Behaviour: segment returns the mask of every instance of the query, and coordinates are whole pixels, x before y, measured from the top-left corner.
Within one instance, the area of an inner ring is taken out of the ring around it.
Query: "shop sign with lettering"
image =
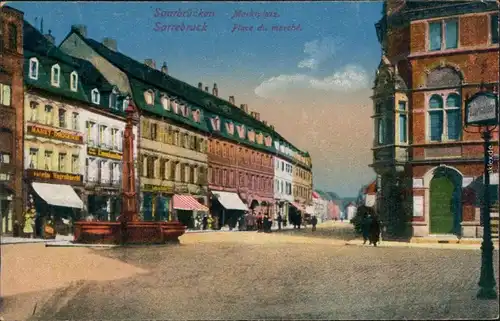
[[[29,179],[49,181],[53,182],[64,183],[82,183],[83,179],[83,176],[78,174],[63,173],[43,170],[27,169],[26,172],[27,176]]]
[[[32,135],[37,136],[55,139],[63,141],[66,141],[79,144],[83,144],[83,136],[81,135],[62,130],[58,130],[34,125],[27,125],[27,133]]]
[[[145,192],[158,192],[169,193],[173,193],[173,187],[171,186],[164,186],[148,184],[144,184],[142,189],[141,190]]]
[[[188,187],[187,185],[175,185],[175,189],[176,193],[187,193],[189,192]]]
[[[87,154],[90,156],[94,156],[111,159],[116,160],[121,160],[122,158],[122,153],[105,150],[99,148],[89,147],[87,149]]]

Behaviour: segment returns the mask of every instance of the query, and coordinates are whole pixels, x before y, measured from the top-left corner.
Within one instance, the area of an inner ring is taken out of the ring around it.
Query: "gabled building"
[[[425,236],[432,234],[447,234],[468,237],[477,237],[482,232],[478,207],[465,202],[464,188],[483,174],[483,144],[479,132],[463,130],[463,116],[465,112],[465,101],[483,86],[489,91],[498,92],[498,10],[496,2],[462,1],[387,1],[384,5],[383,17],[376,25],[378,38],[382,48],[382,57],[375,81],[373,100],[374,104],[375,140],[373,146],[373,167],[377,174],[377,205],[389,235],[400,236],[404,235]],[[498,156],[498,129],[494,132],[492,144],[494,154]]]
[[[22,226],[24,197],[23,188],[23,137],[24,133],[23,126],[23,102],[24,98],[23,73],[23,13],[8,6],[1,6],[0,11],[0,139],[0,215],[1,219],[0,232],[10,234],[14,232],[18,233]],[[13,231],[16,226],[17,230]]]
[[[28,23],[24,21],[25,85],[25,134],[24,138],[25,158],[25,179],[28,186],[29,202],[28,206],[34,206],[41,219],[53,214],[56,219],[71,218],[77,219],[86,214],[91,214],[102,220],[114,220],[120,211],[121,162],[122,137],[125,126],[124,108],[127,104],[126,100],[120,101],[119,93],[89,62],[67,55],[54,45],[54,38],[49,34],[45,35]],[[41,234],[41,222],[37,222],[37,235]]]

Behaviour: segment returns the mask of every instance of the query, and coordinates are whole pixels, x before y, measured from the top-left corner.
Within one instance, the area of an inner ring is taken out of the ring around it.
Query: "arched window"
[[[164,94],[162,94],[161,99],[161,103],[164,109],[165,110],[170,111],[170,103],[168,97]]]
[[[114,109],[116,106],[118,99],[118,92],[117,88],[113,88],[113,89],[110,95],[109,100],[109,107]]]
[[[144,92],[144,96],[146,104],[149,105],[154,105],[154,92],[152,90],[148,90]]]
[[[70,76],[70,87],[71,91],[72,91],[76,92],[78,88],[78,73],[77,75],[76,71],[73,71]]]
[[[57,63],[56,65],[53,65],[51,69],[51,84],[54,86],[59,87],[60,85],[60,67]]]
[[[29,63],[29,78],[35,80],[39,79],[38,78],[38,75],[39,63],[37,58],[33,57],[34,58],[30,58]]]
[[[92,103],[97,104],[101,103],[100,102],[100,94],[97,88],[94,88],[91,92],[91,97]]]
[[[429,101],[429,136],[431,141],[441,141],[443,132],[443,123],[444,119],[443,110],[443,101],[441,95],[432,95]]]
[[[446,101],[445,116],[447,124],[447,136],[449,140],[458,140],[460,137],[462,127],[461,114],[461,99],[459,95],[454,93],[449,95],[448,96]]]

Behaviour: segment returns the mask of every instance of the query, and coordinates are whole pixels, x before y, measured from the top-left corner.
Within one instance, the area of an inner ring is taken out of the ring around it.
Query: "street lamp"
[[[481,136],[484,141],[484,168],[483,211],[483,238],[481,248],[482,252],[480,280],[478,284],[480,288],[477,294],[477,298],[482,299],[496,299],[497,295],[495,287],[496,283],[494,274],[493,259],[493,244],[491,236],[490,197],[490,174],[493,170],[492,161],[492,155],[487,152],[491,149],[490,141],[492,137],[491,133],[496,127],[498,123],[498,101],[496,95],[485,91],[484,85],[481,85],[481,91],[466,100],[465,110],[466,110],[464,130],[469,126],[479,127],[481,131]]]

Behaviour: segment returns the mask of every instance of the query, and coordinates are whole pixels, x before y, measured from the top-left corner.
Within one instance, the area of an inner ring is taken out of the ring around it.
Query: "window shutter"
[[[143,118],[141,129],[141,133],[143,138],[150,138],[150,125],[148,120],[144,119]]]
[[[445,22],[445,37],[446,37],[445,41],[446,49],[453,49],[458,47],[458,20],[454,19]]]
[[[159,174],[161,179],[164,179],[165,177],[165,167],[166,161],[163,159],[161,159],[160,162],[160,169]]]

